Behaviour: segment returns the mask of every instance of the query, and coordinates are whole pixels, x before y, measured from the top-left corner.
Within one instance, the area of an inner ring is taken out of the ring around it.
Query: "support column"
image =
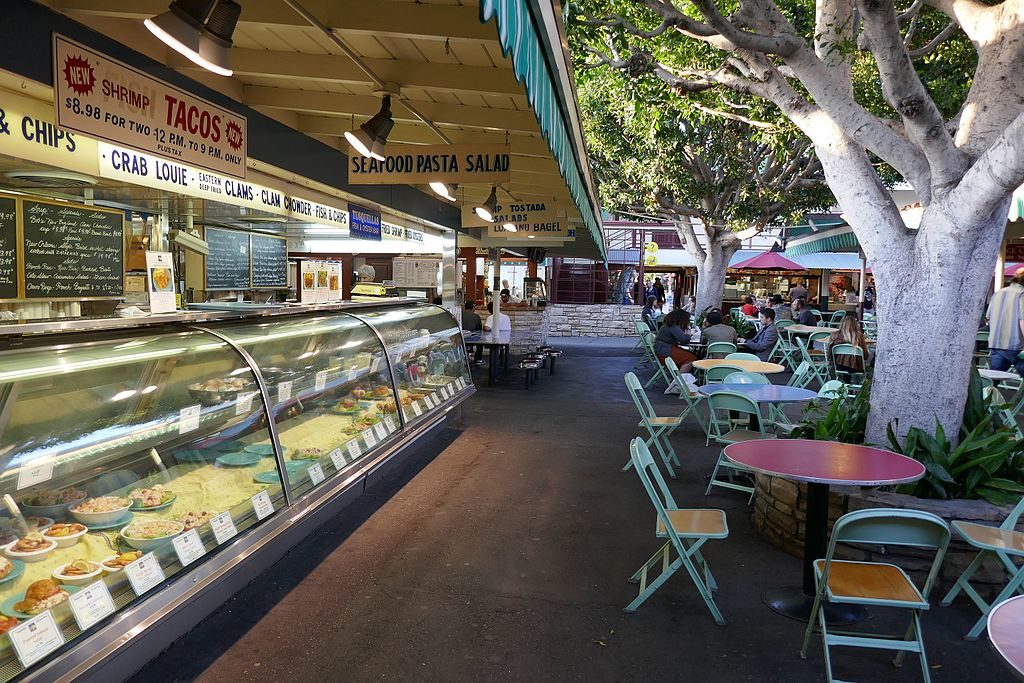
[[[459,257],[465,260],[466,265],[465,278],[466,282],[465,301],[474,301],[477,297],[477,292],[476,249],[472,247],[464,247],[459,249]]]
[[[458,303],[456,293],[458,285],[457,280],[458,276],[457,269],[457,231],[449,230],[442,233],[442,251],[441,266],[438,272],[437,290],[442,299],[442,306],[452,312],[461,323],[461,309]]]

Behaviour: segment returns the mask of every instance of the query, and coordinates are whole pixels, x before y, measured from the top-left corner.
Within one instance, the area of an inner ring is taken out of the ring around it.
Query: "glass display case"
[[[291,506],[314,496],[336,496],[372,463],[400,449],[415,429],[470,393],[472,386],[459,328],[449,313],[436,306],[406,304],[397,306],[331,307],[291,314],[178,322],[156,327],[82,333],[0,336],[0,494],[4,500],[0,533],[0,683],[51,663],[122,613],[161,600],[161,594],[198,566],[244,552],[246,532],[270,524],[288,525]]]

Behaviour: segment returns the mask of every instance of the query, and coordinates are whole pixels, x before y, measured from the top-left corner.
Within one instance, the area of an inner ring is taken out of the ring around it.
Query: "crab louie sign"
[[[244,117],[188,93],[58,34],[53,35],[53,47],[56,123],[59,128],[77,132],[118,145],[130,147],[178,162],[244,179],[246,172],[246,150],[247,128]]]

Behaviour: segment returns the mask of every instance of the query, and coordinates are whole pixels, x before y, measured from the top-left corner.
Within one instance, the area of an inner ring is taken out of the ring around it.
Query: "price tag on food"
[[[315,381],[315,391],[320,392],[324,390],[326,385],[328,372],[327,370],[316,372]]]
[[[23,666],[28,667],[40,660],[63,644],[63,637],[50,610],[47,610],[35,617],[11,629],[7,633],[19,659]]]
[[[365,443],[368,448],[373,448],[377,444],[377,440],[374,436],[372,429],[367,429],[362,432],[362,436]]]
[[[336,470],[339,471],[345,466],[345,460],[343,455],[341,449],[335,449],[330,452],[329,456]]]
[[[397,430],[398,428],[394,416],[389,415],[385,420],[386,428],[389,433]]]
[[[380,366],[381,360],[378,356],[372,360],[369,370],[370,374],[373,374],[377,372]]]
[[[115,611],[115,607],[108,589],[106,585],[101,579],[84,588],[78,592],[70,596],[69,603],[75,619],[80,629],[84,631]]]
[[[211,528],[218,544],[222,544],[234,537],[238,533],[231,516],[230,512],[224,512],[211,518],[210,521]]]
[[[411,405],[413,411],[416,416],[422,416],[422,409],[418,401],[414,401]]]
[[[178,430],[179,434],[186,434],[199,428],[200,425],[201,405],[194,405],[183,408],[179,411],[179,415]]]
[[[165,575],[154,554],[150,552],[137,560],[125,566],[123,570],[129,581],[134,592],[140,596],[165,580]]]
[[[251,500],[255,514],[260,521],[265,518],[274,513],[274,507],[268,492],[265,490],[251,497]]]
[[[206,550],[197,530],[194,528],[172,539],[172,544],[183,568],[206,554]]]
[[[356,439],[351,439],[347,444],[347,449],[350,456],[353,460],[357,459],[361,454],[360,446]]]
[[[383,422],[379,422],[374,425],[374,429],[378,438],[382,440],[386,438],[388,434],[388,430]]]
[[[281,403],[290,399],[292,395],[292,381],[284,381],[278,384],[278,402]]]
[[[315,486],[319,484],[325,480],[325,475],[320,464],[317,463],[307,468],[312,484]]]
[[[244,392],[237,395],[235,414],[237,416],[249,413],[251,410],[253,400],[257,393],[258,392]]]
[[[54,464],[51,459],[47,458],[41,462],[30,464],[19,469],[17,484],[18,490],[32,486],[50,480],[52,477]]]

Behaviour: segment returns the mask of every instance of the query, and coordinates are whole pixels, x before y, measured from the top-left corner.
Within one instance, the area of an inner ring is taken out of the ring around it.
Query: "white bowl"
[[[103,568],[99,563],[95,563],[97,566],[95,571],[81,575],[69,576],[59,573],[67,565],[63,565],[53,570],[52,575],[54,578],[64,584],[75,586],[85,586],[95,581],[101,575]]]
[[[89,532],[87,527],[76,533],[70,535],[58,537],[49,535],[45,532],[43,532],[44,539],[56,541],[59,548],[67,548],[73,546],[80,540],[82,536]]]
[[[77,500],[66,503],[42,506],[30,505],[26,503],[21,503],[19,508],[27,515],[31,515],[62,519],[68,517],[68,509],[71,505],[75,505],[85,499],[84,497]]]
[[[55,523],[55,521],[52,517],[31,515],[25,517],[26,523],[31,530],[35,526],[36,531],[43,532]]]
[[[175,522],[172,520],[158,520],[171,522],[176,526],[177,530],[165,536],[154,539],[147,539],[129,536],[125,532],[133,525],[129,525],[120,531],[121,538],[129,545],[136,549],[145,552],[149,552],[169,542],[175,537],[184,531],[184,524],[180,522]],[[144,524],[146,521],[138,522],[132,524]]]
[[[80,512],[75,510],[74,506],[70,507],[69,510],[75,520],[89,527],[96,526],[104,526],[111,525],[126,516],[131,506],[131,499],[126,499],[126,505],[116,510],[105,512]]]
[[[49,554],[57,548],[57,543],[52,539],[47,539],[50,543],[48,546],[39,550],[28,552],[17,552],[12,549],[17,542],[16,541],[3,547],[3,552],[8,558],[21,560],[26,563],[33,563],[42,561]]]

